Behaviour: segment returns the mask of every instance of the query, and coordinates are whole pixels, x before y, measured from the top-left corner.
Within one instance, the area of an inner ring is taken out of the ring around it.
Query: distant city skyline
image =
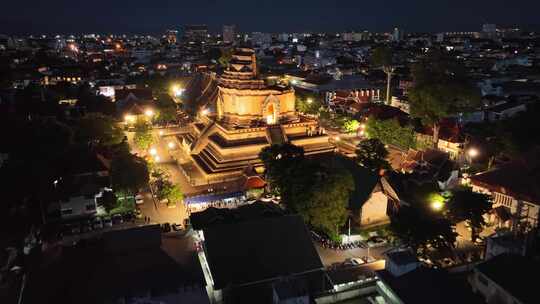
[[[540,23],[535,16],[540,7],[540,3],[529,0],[514,0],[510,6],[506,0],[489,0],[468,1],[464,0],[417,1],[384,0],[375,2],[306,0],[286,1],[254,0],[233,0],[229,1],[209,0],[201,0],[192,2],[125,0],[113,1],[97,0],[79,3],[65,0],[44,3],[37,0],[3,3],[4,13],[0,21],[0,34],[44,34],[95,33],[157,34],[169,29],[179,29],[186,24],[207,24],[211,32],[216,33],[221,32],[221,26],[225,24],[236,24],[238,32],[251,32],[255,31],[270,32],[340,32],[352,30],[365,30],[379,32],[389,32],[395,27],[400,27],[409,32],[480,31],[483,23],[493,23],[503,26],[516,26],[534,29],[540,28]]]

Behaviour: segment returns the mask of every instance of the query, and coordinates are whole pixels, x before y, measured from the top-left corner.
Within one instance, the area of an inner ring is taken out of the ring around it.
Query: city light
[[[174,96],[177,97],[181,96],[184,92],[186,90],[182,88],[178,85],[173,85],[171,88],[171,90]]]
[[[467,153],[468,153],[469,157],[473,158],[477,156],[478,156],[479,153],[477,149],[473,148],[470,148]]]
[[[438,201],[433,201],[431,204],[431,208],[436,211],[440,211],[443,208],[444,204],[442,202]]]
[[[159,133],[160,136],[163,136],[164,132],[163,130],[160,130]]]
[[[145,115],[149,117],[153,116],[154,114],[154,113],[151,109],[147,109],[145,112]]]
[[[313,101],[313,99],[309,98],[307,100],[308,105],[309,103],[310,105]]]
[[[174,149],[175,145],[174,142],[169,142],[168,145],[169,150],[170,149]]]
[[[155,162],[159,162],[160,161],[160,157],[156,155],[154,158]]]
[[[126,115],[125,114],[124,119],[126,123],[130,122],[131,123],[135,121],[135,117],[132,115],[128,115],[130,114]]]
[[[201,114],[205,116],[209,114],[209,110],[207,109],[203,109],[202,111],[201,109]]]
[[[154,156],[157,154],[157,150],[155,148],[151,148],[149,151],[150,154]]]

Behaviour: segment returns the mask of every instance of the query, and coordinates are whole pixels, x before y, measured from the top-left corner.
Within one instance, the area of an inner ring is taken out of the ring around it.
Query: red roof
[[[461,131],[461,128],[456,120],[449,118],[441,120],[440,124],[439,135],[439,139],[454,143],[459,143],[463,142],[463,135]],[[433,127],[425,127],[422,133],[432,136],[433,134]]]
[[[525,200],[531,203],[535,203],[540,205],[540,148],[536,148],[535,150],[518,159],[494,169],[471,177],[472,184],[486,189],[515,197],[517,199]]]
[[[149,100],[153,100],[152,90],[148,88],[142,88],[140,89],[126,89],[116,90],[115,93],[115,99],[118,100],[122,100],[126,98],[131,94],[137,98],[138,100],[142,100],[146,101]]]
[[[245,183],[244,188],[247,190],[253,189],[257,189],[264,188],[266,185],[266,183],[261,177],[257,176],[252,176],[248,177]]]

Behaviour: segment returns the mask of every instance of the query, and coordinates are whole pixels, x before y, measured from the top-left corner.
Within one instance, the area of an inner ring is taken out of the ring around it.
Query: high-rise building
[[[392,35],[392,41],[398,42],[402,40],[403,40],[404,36],[404,32],[403,30],[396,27],[397,28],[394,28]]]
[[[208,29],[207,25],[201,24],[203,25],[185,25],[184,28],[183,36],[184,40],[191,41],[201,41],[206,40],[206,39],[208,35]]]
[[[483,24],[482,29],[482,36],[485,38],[489,39],[493,39],[497,38],[497,26],[494,24]]]
[[[177,40],[178,31],[174,30],[167,30],[165,34],[165,40],[170,44],[176,44]]]
[[[272,38],[270,33],[253,32],[252,35],[252,43],[257,46],[270,45],[272,42]]]
[[[224,25],[223,28],[223,42],[226,43],[231,43],[235,41],[235,25]]]

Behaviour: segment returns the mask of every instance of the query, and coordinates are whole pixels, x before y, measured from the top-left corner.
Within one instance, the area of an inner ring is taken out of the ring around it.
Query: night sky
[[[539,22],[540,0],[334,0],[292,0],[288,1],[254,0],[196,0],[192,1],[180,0],[89,0],[85,1],[69,0],[28,0],[24,1],[6,0],[0,6],[3,12],[0,18],[0,34],[22,34],[85,33],[89,32],[112,33],[161,33],[168,28],[180,29],[183,24],[208,24],[211,30],[215,32],[220,31],[222,24],[229,23],[236,24],[240,30],[277,32],[284,31],[334,31],[355,30],[388,31],[395,26],[403,27],[407,31],[421,31],[430,32],[464,30],[480,30],[482,23],[495,23],[501,25],[518,25],[538,29]]]

